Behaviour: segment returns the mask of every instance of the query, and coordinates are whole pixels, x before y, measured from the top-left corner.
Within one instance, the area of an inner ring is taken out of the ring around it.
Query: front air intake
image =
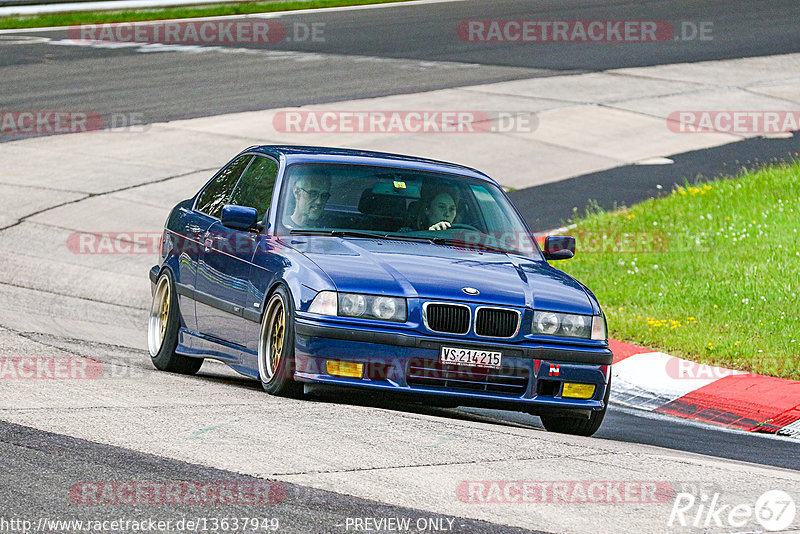
[[[470,326],[470,307],[463,305],[450,304],[442,303],[427,303],[424,307],[424,317],[427,328],[435,332],[455,334],[465,334],[469,332]]]
[[[505,338],[513,337],[518,331],[520,320],[520,313],[515,310],[500,308],[491,308],[486,307],[478,309],[476,317],[475,332],[478,336]]]

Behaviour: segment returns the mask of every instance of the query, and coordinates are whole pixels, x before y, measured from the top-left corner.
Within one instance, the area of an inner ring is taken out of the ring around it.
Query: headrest
[[[360,212],[366,215],[389,217],[404,219],[406,207],[405,202],[405,198],[391,195],[385,195],[373,193],[371,189],[367,189],[362,194],[359,203],[358,208]]]
[[[422,206],[421,201],[417,200],[410,202],[407,208],[406,220],[405,224],[410,227],[415,228],[419,225],[420,215],[421,217]]]

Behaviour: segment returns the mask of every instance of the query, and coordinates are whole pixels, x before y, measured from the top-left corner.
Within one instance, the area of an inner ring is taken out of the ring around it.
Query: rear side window
[[[237,158],[221,171],[205,188],[200,195],[196,204],[196,209],[201,212],[216,218],[220,218],[223,205],[227,204],[237,182],[248,165],[253,156],[249,155],[244,155]]]
[[[230,198],[230,204],[255,208],[258,213],[259,220],[263,219],[270,205],[278,170],[278,165],[276,161],[266,157],[255,156],[253,161],[242,175],[235,187]]]

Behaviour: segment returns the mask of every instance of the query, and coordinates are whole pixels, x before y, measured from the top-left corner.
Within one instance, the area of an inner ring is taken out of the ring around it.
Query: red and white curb
[[[631,344],[610,340],[610,346],[613,353],[611,401],[640,409],[713,423],[754,432],[764,432],[800,438],[800,382],[695,363]]]
[[[754,432],[764,432],[800,438],[800,382],[738,371],[696,363],[642,347],[614,340],[608,340],[613,353],[611,401],[630,407],[732,427]],[[565,233],[575,225],[540,233],[535,236],[541,247],[546,236]]]

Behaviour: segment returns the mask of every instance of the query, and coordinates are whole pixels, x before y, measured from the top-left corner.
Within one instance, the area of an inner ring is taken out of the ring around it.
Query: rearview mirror
[[[223,226],[234,229],[247,231],[252,229],[256,226],[257,220],[257,211],[255,208],[235,205],[224,205],[222,209],[221,220]]]
[[[569,259],[574,256],[576,243],[575,238],[571,236],[549,236],[545,238],[544,251],[544,255],[547,260],[560,260]]]

